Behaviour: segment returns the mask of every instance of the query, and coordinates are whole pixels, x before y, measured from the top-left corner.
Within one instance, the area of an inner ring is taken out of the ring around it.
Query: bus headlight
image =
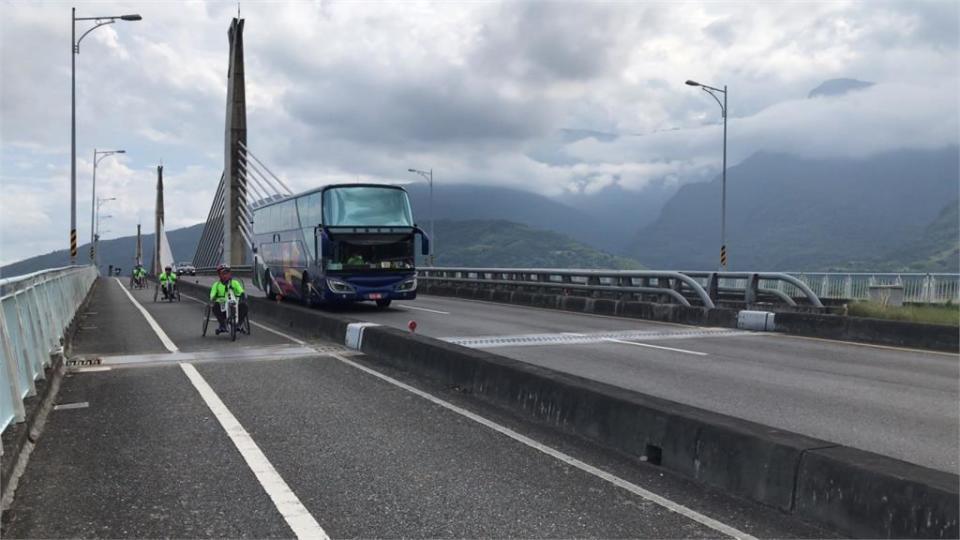
[[[411,292],[417,289],[417,280],[416,277],[405,280],[394,289],[398,292]]]
[[[338,293],[354,293],[355,289],[352,285],[342,280],[333,278],[327,278],[326,280],[328,288],[333,292]]]

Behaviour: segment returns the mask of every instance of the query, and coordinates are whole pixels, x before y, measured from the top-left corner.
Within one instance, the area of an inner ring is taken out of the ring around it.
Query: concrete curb
[[[351,323],[355,323],[353,335],[361,350],[371,358],[444,387],[457,387],[478,399],[566,433],[581,437],[633,458],[640,459],[729,492],[817,522],[847,534],[870,537],[956,538],[960,531],[958,476],[739,419],[536,366],[486,352],[383,326],[358,325],[359,320],[255,297],[250,298],[252,318],[306,337],[318,337],[344,343]],[[201,294],[207,289],[189,282],[184,287]]]
[[[711,309],[668,304],[535,293],[520,291],[445,285],[422,281],[419,290],[426,294],[455,297],[579,312],[612,315],[664,322],[736,328],[739,310],[724,308]],[[960,351],[960,328],[951,326],[823,314],[784,311],[776,313],[776,331],[799,336],[912,348],[954,352]]]

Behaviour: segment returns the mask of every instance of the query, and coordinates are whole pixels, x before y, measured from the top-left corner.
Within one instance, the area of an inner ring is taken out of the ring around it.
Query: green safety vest
[[[226,297],[226,286],[222,281],[218,280],[212,286],[210,292],[210,300],[222,303]],[[238,280],[231,278],[229,285],[237,297],[244,293],[243,287]]]
[[[171,272],[170,273],[164,272],[157,277],[161,283],[172,282],[176,281],[177,277],[175,273]]]

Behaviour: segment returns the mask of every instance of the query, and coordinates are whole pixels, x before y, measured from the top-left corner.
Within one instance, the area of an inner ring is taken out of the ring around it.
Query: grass
[[[945,325],[960,326],[960,307],[951,304],[941,305],[916,305],[890,306],[872,302],[855,302],[848,305],[848,315],[852,316],[896,320]]]

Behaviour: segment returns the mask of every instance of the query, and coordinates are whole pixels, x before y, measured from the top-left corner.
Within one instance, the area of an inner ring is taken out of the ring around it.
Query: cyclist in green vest
[[[218,281],[214,282],[210,290],[210,301],[212,310],[218,321],[219,326],[215,334],[219,334],[226,331],[225,323],[226,321],[226,311],[225,306],[228,287],[238,299],[239,314],[239,320],[242,324],[247,315],[247,304],[245,298],[244,289],[239,280],[232,278],[231,268],[226,265],[219,265],[217,269]]]
[[[157,276],[164,294],[165,299],[169,298],[173,293],[173,289],[176,283],[177,277],[170,266],[166,266],[163,273]]]

